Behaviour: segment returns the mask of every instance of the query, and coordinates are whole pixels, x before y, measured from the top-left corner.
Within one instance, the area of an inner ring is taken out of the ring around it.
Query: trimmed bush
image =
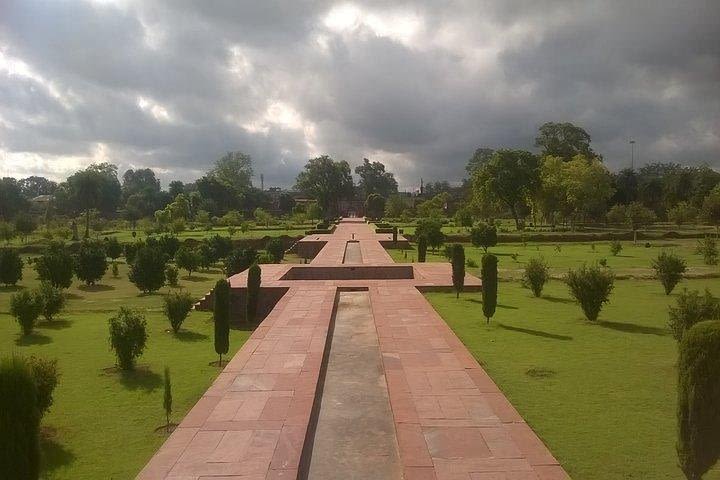
[[[617,256],[622,250],[622,246],[621,242],[617,240],[614,240],[610,242],[610,251],[613,256]]]
[[[39,432],[41,415],[38,406],[38,388],[32,370],[22,358],[14,356],[0,359],[0,433],[0,471],[4,474],[12,474],[14,479],[34,480],[39,478],[40,462]]]
[[[214,304],[213,312],[214,324],[214,343],[215,351],[219,356],[218,366],[222,367],[222,355],[228,353],[229,349],[229,331],[230,309],[230,285],[228,281],[222,279],[217,281],[213,292]]]
[[[134,263],[138,249],[142,246],[138,243],[128,243],[124,245],[124,254],[126,261],[127,265]]]
[[[182,324],[187,317],[191,310],[194,302],[192,296],[186,292],[178,292],[174,293],[171,293],[164,297],[164,312],[170,323],[172,329],[174,333],[178,332]]]
[[[497,231],[496,226],[481,222],[475,227],[471,229],[470,235],[471,241],[474,246],[482,247],[486,253],[488,248],[497,245]]]
[[[141,356],[146,345],[148,335],[147,334],[145,317],[138,311],[125,307],[120,307],[117,315],[109,319],[109,338],[111,349],[115,352],[117,361],[119,368],[125,371],[130,371],[134,369],[136,359]]]
[[[698,322],[712,320],[720,320],[720,299],[715,297],[706,289],[704,295],[701,296],[698,291],[689,291],[685,290],[678,295],[676,306],[669,307],[669,320],[668,325],[674,337],[677,341],[681,341],[685,332]]]
[[[541,256],[536,258],[531,258],[525,266],[523,279],[525,284],[530,288],[535,297],[540,297],[545,284],[550,280],[550,272],[548,264]]]
[[[419,236],[417,241],[418,255],[418,262],[423,263],[426,261],[427,247],[427,240],[425,236]]]
[[[655,271],[658,278],[661,282],[664,288],[666,295],[669,295],[677,284],[681,279],[686,270],[686,262],[680,257],[674,254],[663,251],[657,258],[652,261],[652,267]]]
[[[490,319],[495,313],[497,304],[498,278],[498,273],[497,268],[498,260],[496,256],[491,254],[486,254],[482,256],[481,265],[482,295],[483,313],[488,324]]]
[[[118,241],[116,237],[110,237],[104,239],[104,245],[106,256],[113,260],[117,260],[121,256],[123,252],[123,248],[119,241]]]
[[[677,453],[680,467],[688,480],[699,480],[720,459],[720,416],[717,409],[720,404],[720,386],[718,382],[720,375],[720,321],[705,321],[697,324],[688,330],[680,344],[678,366],[678,405],[677,409],[678,431]]]
[[[452,273],[452,278],[453,286],[456,292],[456,298],[458,298],[464,287],[465,267],[465,254],[463,246],[459,244],[453,244],[452,247],[451,257]]]
[[[273,263],[281,263],[284,257],[285,251],[283,243],[280,239],[275,238],[268,241],[266,248],[267,253],[272,257]]]
[[[207,241],[204,241],[197,246],[197,252],[199,256],[199,268],[206,271],[209,270],[212,266],[217,260],[214,259],[214,254],[212,249]]]
[[[0,250],[0,283],[7,285],[15,285],[22,279],[23,267],[23,261],[18,252],[13,249],[4,248]]]
[[[26,361],[30,367],[37,386],[37,405],[41,416],[43,416],[48,412],[54,401],[53,394],[58,382],[59,373],[56,359],[49,360],[31,356]]]
[[[261,282],[261,269],[257,264],[253,264],[248,271],[247,284],[247,295],[246,318],[248,322],[252,323],[256,320],[259,297]]]
[[[244,249],[236,249],[226,258],[225,265],[225,272],[227,276],[231,276],[235,274],[240,273],[248,268],[257,261],[258,255],[257,251],[252,248],[248,248]]]
[[[178,282],[179,274],[178,270],[175,266],[171,265],[167,265],[165,269],[165,273],[167,284],[172,287],[178,287]]]
[[[52,285],[48,282],[42,282],[38,288],[36,293],[40,306],[40,312],[47,321],[52,321],[54,317],[62,311],[66,303],[66,298],[61,289]]]
[[[113,278],[119,278],[119,267],[117,262],[113,260],[112,265],[112,272]]]
[[[84,281],[86,285],[93,285],[103,277],[107,270],[108,264],[105,250],[99,242],[84,241],[81,245],[75,260],[75,272],[78,279]]]
[[[159,290],[165,283],[165,276],[166,260],[162,251],[155,247],[146,246],[141,248],[137,251],[135,261],[130,266],[128,277],[131,282],[140,290],[145,293],[149,293]]]
[[[35,260],[35,268],[41,281],[47,281],[56,287],[66,289],[71,286],[74,269],[74,262],[72,257],[63,244],[54,242],[53,241],[40,257]]]
[[[609,298],[614,286],[614,275],[610,269],[601,267],[597,265],[588,266],[584,265],[578,269],[573,271],[569,271],[565,280],[569,288],[571,296],[578,302],[587,320],[592,321],[596,321],[603,304],[608,302]]]
[[[34,328],[38,317],[41,311],[41,302],[36,295],[26,290],[23,290],[11,296],[10,303],[10,312],[15,318],[21,328],[22,334],[26,336],[32,334]]]
[[[445,240],[445,236],[442,232],[442,222],[437,219],[423,219],[417,222],[416,235],[418,237],[425,236],[428,246],[434,251],[441,246]]]
[[[192,272],[197,270],[199,268],[201,261],[200,255],[196,249],[184,244],[177,251],[174,258],[176,264],[179,268],[184,269],[188,272],[188,277],[192,277]]]
[[[703,256],[703,260],[706,265],[716,265],[718,262],[718,252],[717,243],[715,238],[709,236],[698,241],[697,249],[697,253]]]
[[[164,386],[163,407],[166,417],[166,432],[169,431],[170,422],[170,418],[172,411],[172,394],[171,383],[170,370],[168,366],[165,366],[164,371]]]

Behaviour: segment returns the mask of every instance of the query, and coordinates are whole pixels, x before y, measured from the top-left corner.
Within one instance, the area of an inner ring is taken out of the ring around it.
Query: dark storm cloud
[[[236,2],[147,1],[57,2],[4,0],[0,10],[0,174],[22,175],[47,171],[58,177],[93,160],[111,160],[122,168],[147,166],[159,169],[164,180],[195,178],[226,150],[243,150],[254,157],[256,173],[264,173],[267,184],[289,185],[308,157],[324,152],[357,165],[365,155],[386,162],[407,188],[416,185],[419,178],[460,180],[466,160],[477,146],[531,148],[536,130],[544,121],[570,121],[586,128],[611,169],[628,163],[628,138],[636,138],[643,161],[671,161],[720,167],[720,5],[713,1],[593,2],[549,1],[366,2],[346,3],[295,1]]]

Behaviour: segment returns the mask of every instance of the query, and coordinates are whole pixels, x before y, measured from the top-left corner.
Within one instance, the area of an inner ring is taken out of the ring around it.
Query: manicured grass
[[[650,241],[650,248],[645,248],[645,242],[640,241],[635,245],[630,241],[622,242],[623,249],[616,257],[610,253],[609,242],[567,243],[506,243],[492,247],[488,250],[499,257],[498,267],[502,278],[520,278],[525,264],[529,258],[541,256],[547,260],[554,275],[563,275],[571,268],[577,268],[585,262],[592,263],[604,258],[617,275],[637,277],[648,277],[654,274],[650,263],[663,249],[674,252],[686,260],[689,275],[720,275],[720,267],[704,265],[702,257],[694,253],[698,242],[693,239],[678,240]],[[413,249],[404,252],[398,249],[387,250],[396,262],[407,262],[417,259],[417,251]],[[466,259],[471,260],[480,265],[483,249],[465,243]],[[448,262],[440,248],[437,252],[428,251],[426,261],[431,262]]]
[[[617,282],[609,304],[602,310],[598,324],[592,324],[583,319],[580,309],[569,297],[566,286],[557,280],[549,283],[542,298],[535,298],[517,282],[501,282],[499,286],[498,308],[495,316],[487,326],[482,313],[480,294],[465,294],[457,301],[453,293],[429,293],[427,298],[478,360],[575,480],[666,479],[684,478],[676,465],[676,343],[667,329],[667,309],[681,288],[698,289],[709,288],[716,295],[720,295],[720,279],[685,280],[672,296],[665,296],[659,282],[644,280],[622,280]],[[720,470],[715,470],[704,479],[720,479]]]
[[[163,432],[155,433],[155,428],[164,424],[162,375],[165,364],[171,368],[174,404],[172,420],[178,423],[204,392],[220,371],[208,364],[218,358],[214,351],[212,314],[208,312],[192,312],[177,336],[167,332],[169,325],[162,312],[162,296],[167,290],[151,295],[141,295],[127,279],[127,268],[120,264],[120,279],[114,279],[109,270],[101,285],[87,289],[75,281],[69,292],[71,298],[65,312],[51,324],[42,321],[32,337],[20,338],[18,325],[7,312],[13,288],[0,288],[0,352],[58,359],[61,375],[51,411],[43,420],[44,438],[42,445],[44,460],[44,479],[118,479],[133,478],[167,437]],[[123,375],[103,370],[114,365],[114,357],[108,346],[108,319],[122,305],[140,309],[146,314],[149,335],[147,348],[135,373]],[[219,270],[195,273],[190,279],[181,271],[181,286],[198,297],[210,290],[221,274]],[[230,330],[230,357],[245,342],[250,331]],[[26,266],[21,286],[31,288],[37,285],[34,271]]]

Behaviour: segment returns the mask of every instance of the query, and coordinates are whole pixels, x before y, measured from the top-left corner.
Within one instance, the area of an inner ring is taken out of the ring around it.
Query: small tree
[[[701,296],[698,291],[689,291],[685,290],[681,292],[677,299],[676,306],[669,307],[669,320],[668,325],[674,337],[677,341],[681,341],[686,331],[699,322],[710,320],[720,320],[720,299],[715,297],[706,289],[704,295]]]
[[[535,297],[540,297],[545,284],[550,280],[550,272],[548,264],[542,257],[537,257],[529,260],[525,267],[523,280],[532,291]]]
[[[23,267],[23,260],[15,249],[4,248],[0,250],[0,283],[7,285],[15,285],[22,279]]]
[[[48,282],[41,282],[36,293],[40,306],[40,312],[47,321],[51,322],[55,316],[61,312],[66,303],[66,298],[61,289],[52,285]]]
[[[703,239],[699,240],[698,239],[697,252],[698,253],[703,256],[703,260],[706,265],[716,265],[718,262],[718,251],[716,239],[712,237],[708,236]]]
[[[247,286],[247,295],[246,316],[246,320],[251,323],[256,320],[258,306],[261,281],[261,269],[256,262],[248,269]]]
[[[610,242],[610,251],[613,256],[617,256],[622,250],[622,246],[621,242],[617,240],[614,240]]]
[[[373,194],[368,195],[365,203],[365,212],[367,217],[373,220],[377,220],[381,219],[384,213],[386,201],[384,197],[376,193],[371,193]]]
[[[678,364],[678,405],[677,409],[678,427],[678,436],[677,451],[680,467],[688,480],[699,480],[720,459],[720,416],[717,409],[720,404],[720,389],[717,382],[720,377],[720,321],[705,321],[697,324],[688,330],[680,344]]]
[[[470,232],[471,241],[474,246],[482,247],[486,253],[488,248],[497,245],[497,231],[496,226],[481,222],[475,227]]]
[[[452,279],[454,288],[456,292],[456,298],[458,298],[464,287],[465,267],[465,254],[463,246],[459,244],[453,244],[451,256],[452,272]]]
[[[398,241],[398,228],[395,224],[392,228],[392,237],[393,245],[396,246]]]
[[[38,401],[38,408],[42,417],[48,412],[54,401],[53,394],[58,382],[59,375],[56,359],[49,360],[35,357],[28,357],[27,362],[30,367],[37,385]]]
[[[147,246],[139,249],[136,254],[135,262],[130,265],[130,270],[128,276],[129,280],[139,289],[145,293],[149,293],[159,290],[165,283],[165,273],[166,261],[164,255],[158,248]]]
[[[170,370],[168,366],[165,366],[164,373],[164,389],[163,404],[163,408],[165,412],[166,420],[166,432],[170,431],[169,430],[170,424],[170,418],[172,411],[172,396],[171,383]]]
[[[13,295],[10,300],[10,314],[15,317],[21,328],[22,334],[25,336],[32,334],[36,322],[41,310],[41,305],[37,296],[27,290],[23,290]]]
[[[716,232],[720,234],[720,186],[716,186],[705,198],[702,205],[701,212],[702,217],[708,224],[716,226]]]
[[[273,216],[263,208],[257,207],[253,213],[255,219],[258,224],[263,224],[267,227],[269,227],[271,220],[272,222]]]
[[[14,238],[15,234],[14,228],[9,222],[0,221],[0,241],[4,241],[7,245]]]
[[[35,267],[40,280],[49,282],[56,287],[66,289],[71,286],[74,269],[74,262],[72,257],[62,243],[52,243],[35,262]]]
[[[217,281],[213,294],[214,300],[213,316],[214,318],[214,344],[215,350],[219,357],[218,367],[222,367],[222,355],[229,351],[229,331],[230,309],[230,285],[228,281],[222,279]]]
[[[16,217],[14,231],[21,237],[24,243],[26,241],[28,236],[36,230],[37,226],[33,219],[29,215],[25,214],[21,214]]]
[[[498,285],[498,270],[497,268],[498,260],[496,256],[491,254],[486,254],[482,256],[481,267],[482,295],[483,309],[483,313],[488,324],[490,319],[494,314],[496,310]]]
[[[210,249],[209,260],[211,264],[219,261],[219,260],[227,257],[232,252],[233,248],[232,241],[226,237],[218,235],[214,235],[206,242]]]
[[[138,250],[142,245],[136,242],[132,243],[128,243],[124,245],[123,250],[127,265],[133,264]]]
[[[21,357],[13,356],[0,359],[0,418],[0,471],[17,479],[38,479],[40,468],[40,454],[39,435],[41,414],[38,404],[38,387],[31,368]]]
[[[608,302],[610,294],[614,286],[614,275],[610,269],[601,267],[597,265],[589,266],[585,265],[574,271],[569,271],[565,280],[569,288],[571,296],[579,303],[584,314],[589,321],[596,321],[603,304]]]
[[[179,275],[178,270],[175,266],[168,264],[165,269],[165,273],[167,284],[172,287],[178,287],[178,279]]]
[[[192,277],[192,272],[198,270],[201,260],[200,256],[197,250],[187,245],[182,245],[177,251],[175,255],[175,263],[179,268],[184,269],[188,272],[188,278]]]
[[[652,267],[655,271],[658,278],[661,282],[664,288],[666,295],[669,295],[677,284],[681,279],[686,270],[686,261],[674,254],[663,251],[657,258],[652,261]]]
[[[191,310],[193,305],[193,298],[188,292],[177,292],[175,293],[171,293],[164,297],[164,312],[170,323],[172,329],[174,333],[178,332],[182,324],[187,317]]]
[[[423,263],[426,261],[427,247],[427,241],[426,236],[422,235],[418,237],[417,247],[418,245],[418,262]]]
[[[109,319],[109,340],[111,348],[116,353],[117,363],[122,370],[127,371],[134,370],[136,358],[142,355],[147,341],[146,319],[139,311],[133,310],[123,306],[119,310],[117,315]]]
[[[416,229],[416,236],[426,236],[427,245],[434,251],[444,244],[445,236],[442,232],[442,224],[439,219],[430,218],[426,219],[423,219],[418,222]]]
[[[113,260],[112,265],[112,274],[113,278],[119,278],[119,267],[117,262]]]
[[[228,277],[241,272],[249,268],[253,263],[257,261],[258,255],[257,250],[250,248],[245,249],[236,249],[226,258],[225,265],[225,272]]]
[[[273,239],[269,240],[266,246],[267,253],[272,257],[274,263],[281,263],[284,257],[285,250],[284,246],[282,242],[278,237]]]
[[[105,250],[99,242],[85,241],[81,245],[75,263],[75,272],[77,277],[88,285],[93,285],[103,277],[107,270],[108,264]]]
[[[123,251],[123,247],[122,246],[116,237],[105,238],[104,245],[106,255],[114,261],[118,259],[122,255]]]

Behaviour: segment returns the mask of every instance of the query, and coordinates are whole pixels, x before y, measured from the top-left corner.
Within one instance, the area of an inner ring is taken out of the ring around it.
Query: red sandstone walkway
[[[289,290],[139,475],[140,479],[209,480],[227,479],[248,480],[297,478],[337,291],[339,287],[368,287],[393,415],[404,478],[423,480],[550,480],[570,478],[463,345],[418,290],[450,285],[450,270],[447,264],[412,264],[413,278],[375,280],[285,280],[281,278],[292,268],[309,268],[322,277],[322,266],[338,266],[342,261],[346,242],[354,236],[361,244],[362,260],[365,268],[391,264],[392,260],[377,240],[387,240],[387,235],[376,235],[367,224],[342,222],[331,236],[317,236],[328,242],[309,266],[263,265],[263,286],[287,286]],[[230,278],[233,288],[245,286],[245,273]],[[478,288],[480,282],[469,274],[465,281],[470,289]]]

